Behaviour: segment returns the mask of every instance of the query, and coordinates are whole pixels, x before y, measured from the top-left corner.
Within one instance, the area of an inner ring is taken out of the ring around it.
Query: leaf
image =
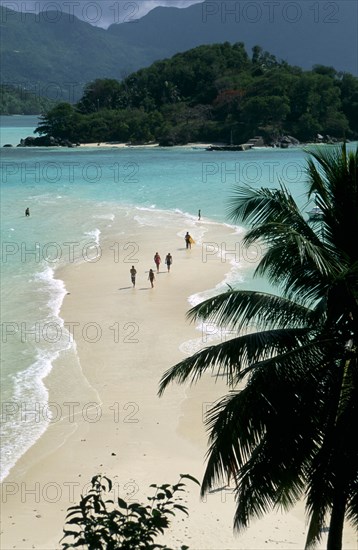
[[[188,479],[192,481],[198,485],[200,486],[200,482],[194,477],[189,474],[180,474],[180,478],[183,479]]]
[[[78,524],[82,522],[84,520],[81,518],[72,518],[65,523],[70,524]]]
[[[187,515],[189,515],[187,509],[187,507],[177,504],[174,504],[173,508],[178,509]]]
[[[173,486],[173,491],[176,492],[182,491],[185,490],[181,487],[185,487],[185,484],[184,483],[178,483],[174,485]]]
[[[65,535],[63,536],[78,536],[79,534],[79,532],[78,531],[64,530]]]
[[[123,499],[119,498],[118,497],[117,502],[119,506],[120,507],[126,509],[128,508],[127,504]]]

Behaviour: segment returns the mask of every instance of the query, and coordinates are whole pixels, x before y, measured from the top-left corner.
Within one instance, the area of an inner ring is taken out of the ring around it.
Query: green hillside
[[[39,95],[62,101],[73,102],[82,96],[84,84],[95,78],[122,78],[141,66],[145,66],[154,60],[148,58],[145,48],[131,47],[129,52],[124,41],[103,29],[57,12],[44,12],[38,16],[32,13],[22,13],[0,6],[1,55],[2,77],[3,84],[16,86],[20,84],[37,88]]]
[[[263,135],[267,140],[272,140],[283,134],[289,134],[302,141],[313,139],[319,133],[337,138],[358,136],[358,79],[347,73],[339,73],[330,67],[317,66],[311,71],[305,71],[278,60],[272,55],[255,46],[250,57],[241,43],[233,44],[226,43],[199,47],[156,63],[132,74],[122,81],[97,79],[86,86],[83,98],[74,106],[64,102],[47,114],[39,128],[39,133],[81,142],[118,141],[138,143],[157,141],[164,145],[203,141],[228,141],[230,135],[233,143],[242,143],[257,134]]]
[[[21,114],[28,115],[44,113],[55,106],[55,102],[47,98],[39,96],[36,89],[31,90],[27,90],[20,86],[0,85],[0,114],[4,115]]]

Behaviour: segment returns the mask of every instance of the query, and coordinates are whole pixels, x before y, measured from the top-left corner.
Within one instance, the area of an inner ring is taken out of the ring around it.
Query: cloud
[[[129,17],[129,12],[131,12],[130,17],[132,20],[141,18],[152,10],[157,7],[170,7],[185,8],[197,3],[203,2],[205,0],[137,0],[132,2],[124,2],[122,1],[118,2],[118,7],[121,6],[122,11],[122,15]]]
[[[0,4],[12,10],[35,13],[40,13],[43,11],[57,11],[69,16],[74,16],[93,25],[105,28],[114,23],[118,24],[133,21],[142,17],[155,8],[159,6],[185,8],[197,3],[203,2],[205,0],[53,0],[0,0]]]

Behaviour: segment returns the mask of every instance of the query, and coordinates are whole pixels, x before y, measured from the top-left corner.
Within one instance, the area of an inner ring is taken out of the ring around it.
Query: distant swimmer
[[[156,265],[157,269],[157,273],[159,273],[159,267],[161,262],[161,258],[158,252],[156,252],[154,257],[154,261]]]
[[[166,262],[168,272],[170,272],[170,268],[173,261],[172,255],[169,253],[168,253],[165,259],[165,264]]]
[[[25,211],[25,216],[28,217],[30,216],[30,210],[28,206]]]
[[[198,215],[198,221],[202,220],[201,219],[201,211],[199,208]]]
[[[130,270],[131,280],[133,285],[133,289],[135,287],[136,277],[137,272],[135,268],[134,267],[133,265]]]
[[[148,280],[150,281],[152,289],[154,287],[154,283],[155,277],[154,273],[152,269],[149,270],[149,275]]]

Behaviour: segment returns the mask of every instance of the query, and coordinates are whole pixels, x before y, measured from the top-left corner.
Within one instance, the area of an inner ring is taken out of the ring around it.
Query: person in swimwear
[[[136,276],[137,272],[134,266],[132,266],[130,270],[131,279],[133,286],[134,289],[136,281]]]
[[[170,268],[173,261],[172,256],[170,253],[168,253],[165,259],[165,264],[166,262],[168,272],[170,272]]]
[[[150,281],[152,289],[154,287],[154,283],[155,277],[154,273],[152,269],[149,270],[149,275],[148,280]]]
[[[156,252],[154,257],[154,261],[156,265],[157,269],[157,273],[159,273],[159,267],[161,262],[161,258],[158,252]]]

